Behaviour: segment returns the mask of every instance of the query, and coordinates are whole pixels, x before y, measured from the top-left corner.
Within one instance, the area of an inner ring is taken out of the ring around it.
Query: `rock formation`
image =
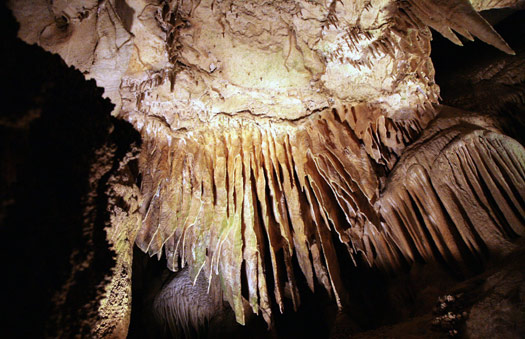
[[[312,292],[321,286],[341,310],[351,302],[341,271],[341,266],[366,265],[393,274],[417,261],[442,263],[456,272],[468,272],[490,252],[502,256],[517,248],[513,240],[525,234],[525,151],[519,142],[505,135],[494,117],[467,112],[439,104],[439,92],[430,55],[431,27],[458,45],[461,41],[452,30],[469,39],[476,37],[506,53],[516,53],[478,12],[483,9],[523,5],[522,1],[412,0],[335,1],[131,0],[77,1],[24,0],[11,2],[11,8],[20,25],[19,38],[53,53],[97,83],[115,106],[112,115],[130,122],[142,137],[141,149],[127,156],[109,182],[111,223],[106,236],[117,256],[112,278],[107,282],[91,333],[98,336],[125,336],[130,321],[133,243],[150,256],[163,257],[171,271],[183,271],[200,291],[206,290],[214,296],[198,320],[186,314],[187,301],[169,305],[171,282],[154,301],[161,318],[178,328],[201,323],[224,297],[241,325],[252,314],[261,315],[271,328],[275,312],[287,312],[285,298],[298,310],[302,294],[297,280],[304,280]],[[140,175],[130,175],[129,163],[138,157]],[[341,261],[338,248],[343,245],[352,261]]]

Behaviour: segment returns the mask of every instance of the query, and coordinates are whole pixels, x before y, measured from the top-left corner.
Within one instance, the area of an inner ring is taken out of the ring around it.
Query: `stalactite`
[[[427,0],[421,1],[407,0],[410,5],[407,9],[412,12],[427,25],[431,27],[456,44],[461,45],[463,44],[452,30],[453,30],[470,40],[473,40],[473,35],[485,42],[509,54],[514,54],[514,52],[503,39],[480,14],[478,14],[472,5],[468,0],[457,0],[453,1],[437,0]]]

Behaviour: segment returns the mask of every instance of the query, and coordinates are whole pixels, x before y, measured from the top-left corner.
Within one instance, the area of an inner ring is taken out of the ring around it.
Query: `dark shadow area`
[[[90,184],[90,170],[97,160],[95,151],[105,145],[115,145],[115,163],[126,152],[131,142],[136,142],[138,138],[129,124],[117,120],[109,116],[113,105],[101,97],[103,89],[97,88],[94,81],[86,82],[81,73],[66,66],[59,56],[48,53],[36,46],[30,46],[15,37],[19,26],[2,3],[0,10],[0,23],[3,34],[1,42],[4,65],[0,71],[3,84],[3,108],[0,113],[0,226],[2,243],[1,250],[4,266],[2,273],[4,284],[2,300],[7,312],[2,316],[4,337],[33,337],[54,336],[58,332],[55,323],[82,315],[84,303],[95,298],[97,291],[94,287],[101,282],[113,264],[112,255],[106,242],[104,229],[108,216],[106,210],[107,200],[104,195],[106,175],[97,182]],[[59,314],[53,312],[54,298],[71,276],[72,266],[87,259],[92,254],[91,267],[77,273],[64,296],[67,307]],[[95,195],[93,199],[87,197],[90,192]]]
[[[294,311],[291,299],[283,298],[285,311],[282,315],[277,306],[273,303],[274,327],[270,332],[261,314],[247,317],[245,327],[236,323],[234,313],[229,307],[221,314],[217,315],[208,325],[193,334],[195,338],[233,338],[237,339],[250,338],[327,338],[330,332],[330,328],[336,315],[337,307],[335,301],[330,299],[323,287],[316,283],[314,294],[310,291],[297,263],[295,274],[301,295],[301,305],[298,310]],[[166,269],[167,264],[164,255],[159,261],[155,256],[151,258],[135,246],[133,264],[133,291],[132,312],[128,338],[172,338],[162,332],[153,316],[153,299],[160,291],[163,285],[167,284],[178,275]]]
[[[504,132],[524,144],[525,140],[523,134],[525,127],[525,68],[525,11],[504,9],[481,12],[488,21],[494,23],[494,28],[507,42],[516,53],[516,56],[508,55],[477,39],[473,43],[463,38],[464,47],[458,46],[433,31],[432,52],[432,58],[436,71],[436,81],[441,89],[442,103],[448,105],[471,111],[498,116]]]

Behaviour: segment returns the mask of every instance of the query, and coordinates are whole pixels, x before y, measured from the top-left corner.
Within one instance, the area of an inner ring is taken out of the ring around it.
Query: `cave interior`
[[[4,34],[2,42],[5,67],[1,70],[5,105],[0,114],[0,227],[5,244],[1,247],[4,260],[4,304],[9,310],[2,318],[7,337],[57,337],[92,333],[91,323],[78,320],[95,318],[109,270],[115,266],[115,253],[109,246],[105,230],[112,214],[107,206],[116,202],[106,193],[115,173],[119,172],[122,160],[142,144],[141,136],[130,123],[110,115],[114,107],[93,80],[86,81],[82,73],[67,65],[58,55],[49,53],[34,45],[29,45],[17,38],[19,26],[10,11],[3,6],[0,20]],[[486,250],[482,257],[465,258],[468,270],[451,265],[444,260],[428,263],[422,256],[393,274],[367,266],[365,257],[350,258],[344,246],[336,241],[336,252],[340,262],[357,261],[356,265],[341,265],[341,279],[349,292],[350,304],[342,314],[331,296],[316,282],[315,294],[311,292],[297,265],[295,274],[302,303],[295,312],[291,299],[284,299],[285,313],[274,311],[274,326],[270,331],[261,316],[248,319],[246,327],[235,323],[235,315],[227,313],[205,332],[190,334],[211,337],[222,337],[289,338],[293,337],[340,338],[422,337],[426,338],[490,336],[498,331],[504,338],[525,337],[525,253],[521,238],[515,234],[510,237],[516,249],[504,255]],[[505,134],[523,146],[525,139],[525,11],[518,9],[495,9],[481,12],[517,54],[511,57],[479,40],[471,41],[461,38],[464,46],[458,46],[432,30],[431,56],[441,93],[440,104],[492,116]],[[164,256],[159,260],[144,253],[135,245],[133,251],[132,302],[128,338],[161,337],[162,331],[154,328],[147,299],[171,276]],[[129,180],[141,181],[138,160],[132,158],[126,170]],[[476,77],[480,69],[500,69],[479,82]],[[77,267],[88,258],[89,267]],[[519,220],[523,229],[525,216],[521,215]]]

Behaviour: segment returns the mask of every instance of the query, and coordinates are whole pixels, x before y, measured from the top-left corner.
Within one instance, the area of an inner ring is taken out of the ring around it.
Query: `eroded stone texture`
[[[130,170],[130,163],[138,157],[138,148],[134,147],[121,160],[117,169],[113,171],[107,183],[108,209],[110,216],[109,224],[106,228],[107,238],[111,248],[117,255],[115,259],[115,265],[106,284],[103,296],[97,310],[99,318],[91,333],[97,337],[123,337],[127,335],[131,314],[132,265],[134,240],[140,224],[141,218],[139,213],[138,198],[140,194],[139,188],[135,185],[136,175]]]
[[[475,301],[471,308],[468,311],[468,318],[465,325],[465,336],[472,338],[488,336],[511,338],[522,338],[525,334],[525,290],[524,259],[523,252],[519,252],[511,256],[507,262],[490,271],[490,274],[486,274],[478,289],[474,289]]]
[[[113,114],[132,123],[143,137],[140,159],[141,188],[112,187],[127,203],[129,211],[113,209],[113,226],[107,235],[118,255],[118,267],[106,293],[119,290],[129,297],[129,278],[132,242],[151,256],[166,257],[169,269],[176,271],[187,266],[192,281],[205,277],[212,290],[221,290],[241,324],[249,312],[261,314],[270,325],[273,311],[285,312],[283,298],[290,298],[296,310],[300,302],[294,259],[311,290],[318,282],[342,309],[348,298],[341,276],[339,259],[335,248],[342,243],[355,263],[362,257],[372,266],[389,272],[421,257],[424,261],[442,260],[461,267],[488,251],[506,252],[511,247],[509,239],[523,234],[524,148],[481,117],[459,118],[465,112],[451,111],[435,123],[413,144],[436,114],[439,94],[430,57],[430,25],[455,43],[461,43],[451,29],[468,38],[475,36],[509,54],[514,52],[475,10],[512,4],[499,2],[457,0],[393,1],[155,1],[49,2],[43,1],[13,1],[12,8],[21,25],[20,38],[54,52],[105,88],[105,94],[116,105]],[[122,330],[129,318],[128,301],[117,307],[122,314],[112,320]],[[113,314],[112,305],[102,304],[99,312]]]

